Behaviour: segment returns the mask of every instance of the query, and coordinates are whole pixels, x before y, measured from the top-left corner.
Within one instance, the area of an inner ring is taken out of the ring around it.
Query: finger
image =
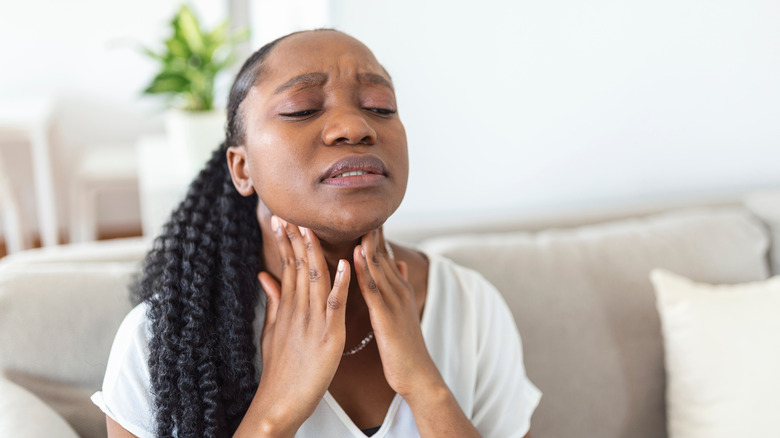
[[[282,271],[281,286],[281,292],[280,301],[282,296],[292,298],[295,293],[296,270],[295,269],[295,254],[292,245],[287,236],[283,221],[274,215],[271,220],[272,228],[275,240],[280,257]]]
[[[279,284],[268,272],[262,272],[258,275],[258,279],[266,295],[266,313],[264,325],[266,327],[273,325],[275,323],[278,311],[281,293],[281,289]]]
[[[308,271],[309,273],[307,252],[301,230],[298,226],[282,221],[283,227],[285,230],[287,238],[293,250],[295,262],[295,289],[296,305],[302,308],[308,307],[309,303],[309,282]]]
[[[399,270],[398,265],[402,263],[406,269],[406,262],[395,262],[384,256],[380,257],[382,271],[390,286],[390,291],[384,292],[384,296],[390,293],[402,299],[407,299],[413,294],[413,290],[404,273]]]
[[[389,281],[385,270],[389,265],[385,256],[379,253],[379,249],[377,245],[379,239],[376,231],[372,231],[363,236],[363,248],[365,252],[365,257],[370,275],[371,279],[375,282],[376,286],[383,296],[383,299],[387,302],[394,295],[393,287]]]
[[[383,227],[380,226],[375,232],[377,236],[378,240],[378,249],[381,254],[385,254],[389,259],[393,259],[392,251],[389,247],[389,243],[385,239],[383,231]]]
[[[383,234],[381,228],[368,233],[365,237],[367,244],[367,259],[370,261],[368,265],[372,277],[376,282],[383,296],[383,298],[388,304],[396,302],[396,299],[406,300],[410,297],[412,290],[410,286],[398,269],[395,262],[390,259],[390,254],[387,252],[385,244],[380,244],[383,240]],[[375,248],[372,255],[371,248]]]
[[[330,293],[332,292],[330,282],[330,275],[319,240],[315,234],[309,229],[303,228],[304,232],[303,235],[307,252],[308,266],[308,275],[311,291],[309,299],[311,305],[318,309],[324,309]]]
[[[367,261],[365,254],[365,249],[363,245],[357,245],[353,252],[353,258],[355,265],[355,271],[360,289],[362,295],[368,306],[370,311],[378,306],[384,306],[384,301],[379,289],[375,281],[372,277],[369,268],[370,262]]]
[[[383,231],[383,227],[379,227],[378,229],[374,231],[378,239],[377,249],[380,254],[385,256],[389,261],[390,270],[386,271],[386,273],[390,278],[394,274],[401,277],[400,271],[398,271],[393,252],[389,242],[386,241]]]
[[[403,279],[408,282],[408,266],[406,262],[400,261],[395,263],[399,272]]]
[[[345,321],[346,305],[350,280],[350,270],[349,263],[345,260],[341,258],[337,267],[333,287],[327,298],[326,322],[331,331],[336,329],[345,330]]]

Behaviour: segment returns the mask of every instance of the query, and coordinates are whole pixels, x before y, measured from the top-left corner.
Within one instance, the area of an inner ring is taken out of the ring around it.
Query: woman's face
[[[272,213],[292,223],[310,228],[322,239],[337,241],[356,238],[382,224],[398,208],[405,193],[408,175],[408,160],[405,130],[398,116],[395,96],[390,78],[368,49],[358,41],[341,33],[330,31],[316,31],[293,35],[281,41],[269,54],[262,66],[263,72],[257,85],[252,88],[240,107],[239,115],[244,121],[246,141],[229,158],[234,179],[240,192],[242,176],[246,188],[254,188],[260,198],[260,219],[263,223]]]

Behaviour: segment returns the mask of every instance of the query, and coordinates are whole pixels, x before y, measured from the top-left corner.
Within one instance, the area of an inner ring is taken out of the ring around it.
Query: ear
[[[231,146],[227,148],[226,156],[228,166],[234,186],[241,195],[246,197],[254,193],[254,189],[249,169],[246,152],[246,148],[242,146]]]

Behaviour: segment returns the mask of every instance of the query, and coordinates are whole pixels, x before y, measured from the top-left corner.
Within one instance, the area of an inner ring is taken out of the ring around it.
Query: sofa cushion
[[[667,401],[669,438],[701,438],[764,437],[780,435],[780,380],[777,376],[780,362],[780,275],[764,281],[732,285],[714,285],[698,283],[664,270],[654,270],[650,275],[656,291],[658,310],[661,318],[664,340],[667,381]]]
[[[0,370],[5,373],[21,371],[35,379],[21,379],[17,383],[24,385],[35,382],[25,389],[32,391],[51,407],[63,406],[71,404],[87,406],[92,392],[100,389],[110,348],[119,324],[132,307],[128,294],[128,285],[139,264],[135,262],[113,263],[18,263],[3,261],[0,265]],[[71,425],[78,426],[80,432],[96,426],[81,426],[84,412],[71,409],[59,411]],[[104,424],[101,417],[98,426]]]
[[[513,313],[523,339],[528,376],[545,393],[532,421],[531,435],[543,437],[666,437],[665,425],[663,352],[660,324],[648,275],[653,268],[662,267],[704,281],[730,283],[764,279],[768,274],[766,256],[769,240],[764,228],[747,211],[729,208],[689,210],[572,229],[434,238],[423,242],[422,249],[442,254],[485,275],[504,295]]]
[[[128,293],[128,286],[132,275],[138,270],[137,263],[85,263],[9,264],[0,264],[0,369],[15,369],[43,377],[99,389],[110,347],[119,324],[132,307]]]
[[[79,438],[74,430],[55,412],[39,399],[23,388],[0,377],[0,436],[4,437],[25,438],[38,438],[42,437],[53,438]]]

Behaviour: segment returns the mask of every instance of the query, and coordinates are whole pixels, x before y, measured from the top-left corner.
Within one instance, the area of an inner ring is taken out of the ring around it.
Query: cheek
[[[398,145],[392,149],[392,153],[394,156],[394,161],[397,167],[396,172],[399,177],[403,177],[405,187],[406,183],[405,180],[408,179],[409,167],[408,151],[406,135],[403,125],[399,121],[399,126],[395,127],[387,133],[389,139],[391,137],[391,144]]]
[[[256,190],[260,193],[279,193],[279,196],[290,196],[296,189],[306,184],[306,176],[301,166],[302,162],[294,159],[290,159],[290,155],[285,155],[273,153],[269,153],[260,156],[250,168],[252,173],[253,182]]]
[[[290,221],[300,206],[306,204],[300,200],[302,195],[307,193],[310,182],[304,166],[311,161],[305,157],[300,157],[300,153],[288,149],[287,145],[274,142],[255,144],[249,150],[248,162],[252,178],[253,185],[258,195],[271,211]]]
[[[247,160],[255,185],[273,185],[287,182],[301,175],[300,163],[305,163],[306,158],[301,156],[300,148],[294,147],[295,141],[283,133],[270,132],[257,136],[249,142]]]

